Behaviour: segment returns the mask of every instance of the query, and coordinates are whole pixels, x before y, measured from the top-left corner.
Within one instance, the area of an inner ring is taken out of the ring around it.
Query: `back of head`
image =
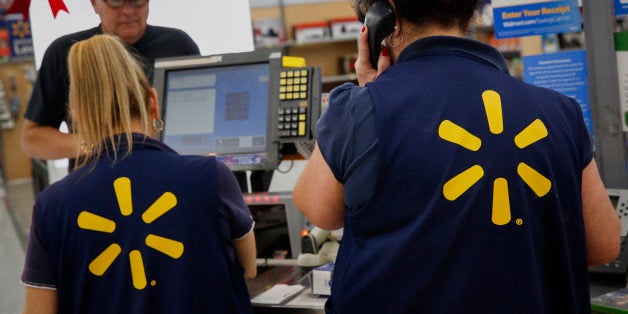
[[[399,19],[405,20],[419,26],[436,25],[443,28],[451,28],[456,26],[463,30],[467,28],[479,4],[479,0],[391,0],[394,4],[396,17]],[[354,7],[359,19],[363,21],[365,14],[372,4],[378,1],[389,1],[387,0],[354,0]]]
[[[129,144],[125,155],[131,153],[131,134],[133,125],[138,126],[147,134],[147,105],[149,100],[150,86],[142,69],[134,57],[117,37],[110,35],[98,35],[89,39],[78,42],[72,46],[68,56],[68,63],[70,78],[69,107],[72,118],[72,125],[82,144],[77,164],[79,167],[99,158],[102,153],[109,151],[111,145],[103,145],[107,143],[113,144],[114,161],[117,157],[115,135],[121,133],[125,135]]]

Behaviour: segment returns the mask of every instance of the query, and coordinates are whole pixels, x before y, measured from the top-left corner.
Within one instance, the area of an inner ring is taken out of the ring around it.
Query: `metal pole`
[[[627,153],[625,136],[621,128],[621,122],[617,62],[614,41],[614,5],[613,0],[583,0],[583,22],[585,31],[588,68],[588,81],[591,100],[591,107],[595,136],[596,151],[595,155],[602,178],[607,188],[628,188],[628,173],[626,167],[626,157]]]

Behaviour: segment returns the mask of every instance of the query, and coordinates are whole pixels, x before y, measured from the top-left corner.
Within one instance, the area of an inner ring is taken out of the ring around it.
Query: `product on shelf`
[[[351,17],[331,19],[329,23],[331,31],[331,37],[334,39],[351,39],[356,38],[361,31],[362,25],[358,20],[356,16]]]
[[[300,43],[325,40],[329,40],[331,37],[328,21],[322,21],[320,22],[316,22],[296,24],[294,26],[294,31],[295,41]]]

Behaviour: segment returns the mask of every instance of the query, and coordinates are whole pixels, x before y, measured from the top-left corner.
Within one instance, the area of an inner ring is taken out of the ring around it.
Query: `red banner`
[[[31,0],[15,0],[11,7],[7,11],[8,14],[15,13],[21,13],[24,17],[25,20],[29,20],[29,11]],[[48,0],[52,11],[53,17],[56,18],[59,11],[64,11],[68,13],[69,12],[63,0]]]
[[[29,9],[31,0],[15,0],[9,9],[8,8],[7,14],[17,13],[21,13],[24,17],[25,21],[29,19]]]
[[[48,0],[51,7],[51,8],[53,14],[53,16],[55,19],[59,11],[64,11],[68,13],[70,13],[69,12],[66,6],[63,1],[64,0]]]

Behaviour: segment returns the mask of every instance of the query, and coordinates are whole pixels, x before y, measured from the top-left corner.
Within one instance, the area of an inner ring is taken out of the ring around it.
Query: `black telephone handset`
[[[388,0],[380,0],[371,5],[365,16],[364,23],[368,30],[369,58],[373,68],[377,68],[377,61],[381,52],[381,43],[385,37],[389,36],[394,31],[395,21],[395,16],[394,11]]]

